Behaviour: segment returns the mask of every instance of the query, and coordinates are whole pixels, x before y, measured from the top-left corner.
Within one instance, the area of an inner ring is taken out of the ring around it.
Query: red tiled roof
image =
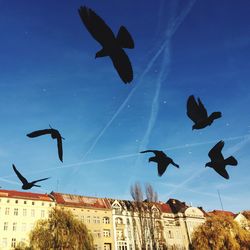
[[[47,194],[34,193],[28,192],[24,192],[12,190],[2,190],[1,188],[0,193],[0,197],[4,197],[20,199],[38,200],[45,201],[53,201],[53,199]]]
[[[234,212],[229,211],[217,210],[213,210],[213,211],[206,213],[209,215],[216,215],[220,216],[221,215],[235,217],[236,214],[232,213]]]
[[[171,207],[170,208],[169,204],[164,203],[161,202],[157,203],[160,207],[161,211],[161,212],[166,213],[173,213]]]
[[[82,196],[78,195],[66,194],[61,193],[51,192],[51,194],[55,199],[57,203],[74,207],[82,207],[98,209],[98,208],[103,209],[111,209],[111,208],[106,198],[101,198]]]

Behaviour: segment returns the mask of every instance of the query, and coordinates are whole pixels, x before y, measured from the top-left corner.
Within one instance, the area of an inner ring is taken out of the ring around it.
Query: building
[[[242,228],[250,231],[250,223],[246,216],[242,213],[241,212],[236,214],[231,212],[231,211],[218,210],[214,210],[210,212],[208,212],[208,216],[211,215],[224,216],[228,216],[234,219],[241,227]]]
[[[184,202],[174,199],[169,199],[166,203],[162,202],[139,202],[115,199],[91,197],[53,192],[49,194],[42,194],[27,192],[22,192],[11,190],[0,190],[0,249],[6,250],[13,249],[20,242],[29,243],[28,240],[29,233],[39,219],[47,219],[50,211],[54,206],[71,211],[76,218],[84,222],[90,232],[92,233],[94,241],[94,250],[142,250],[143,240],[144,237],[146,250],[151,250],[153,246],[160,250],[170,249],[179,250],[187,250],[191,241],[191,237],[194,229],[205,221],[206,217],[212,214],[231,216],[236,221],[244,228],[250,230],[249,222],[243,213],[235,214],[229,211],[214,210],[207,213],[200,207],[189,206]]]
[[[37,220],[47,218],[49,213],[50,209],[55,206],[55,203],[50,195],[46,194],[42,194],[27,192],[22,192],[11,190],[0,190],[0,249],[10,249],[15,247],[20,242],[27,242],[29,233],[33,228]]]
[[[51,195],[55,201],[57,206],[63,209],[67,209],[71,211],[75,217],[85,223],[88,229],[92,234],[94,238],[94,250],[111,250],[115,249],[114,234],[113,227],[112,210],[109,203],[107,199],[103,198],[90,197],[52,192]]]

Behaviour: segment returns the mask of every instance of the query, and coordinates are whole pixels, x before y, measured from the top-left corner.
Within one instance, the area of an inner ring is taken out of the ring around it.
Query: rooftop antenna
[[[224,211],[224,210],[221,198],[219,190],[217,190],[220,202],[222,210]]]

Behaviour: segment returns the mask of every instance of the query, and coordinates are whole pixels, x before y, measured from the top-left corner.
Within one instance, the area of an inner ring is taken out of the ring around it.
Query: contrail
[[[184,9],[179,16],[176,17],[170,24],[166,30],[165,39],[166,39],[163,57],[163,62],[161,65],[161,69],[158,78],[156,82],[156,89],[154,97],[152,103],[150,116],[147,128],[139,148],[139,151],[143,150],[148,144],[151,133],[156,121],[159,109],[159,98],[162,82],[165,80],[169,73],[171,60],[170,53],[171,42],[172,36],[173,36],[192,8],[192,7],[195,2],[195,0],[193,0],[188,4],[187,8]],[[138,165],[139,157],[138,157],[135,165],[137,166]]]
[[[235,153],[239,151],[243,147],[250,141],[250,135],[248,134],[243,136],[231,137],[223,140],[226,141],[231,141],[239,139],[244,139],[243,142],[240,142],[226,151],[227,153],[231,151],[231,153]],[[166,195],[169,196],[173,194],[178,190],[181,188],[182,188],[189,182],[195,178],[203,172],[205,171],[205,168],[203,168],[197,172],[189,177],[189,178],[185,180],[185,181],[178,185],[172,190]],[[216,141],[211,141],[206,143],[214,143],[219,141],[217,139]],[[206,144],[204,143],[200,143],[196,146]],[[189,145],[190,147],[190,144]],[[192,147],[192,144],[191,145]]]
[[[69,168],[73,167],[86,165],[105,162],[110,161],[122,159],[134,157],[141,155],[140,153],[130,153],[132,154],[127,154],[110,157],[100,159],[85,161],[83,161],[62,166],[55,167],[32,171],[26,172],[24,172],[24,176],[26,174],[41,173],[49,171],[51,171],[64,168]],[[161,150],[168,151],[182,149],[191,147],[195,147],[203,145],[212,144],[218,142],[218,140],[213,140],[209,141],[180,145],[169,147],[163,149]],[[246,134],[246,135],[231,137],[223,139],[225,142],[228,141],[234,141],[236,140],[250,138],[250,134]],[[15,174],[0,177],[1,178],[6,178],[11,177],[16,175],[13,175]]]
[[[84,154],[83,159],[92,151],[98,142],[105,132],[120,113],[126,105],[134,93],[140,85],[141,84],[144,77],[149,71],[152,67],[154,63],[160,55],[165,48],[169,42],[168,40],[163,42],[159,49],[150,61],[139,78],[138,82],[121,105],[117,110],[110,120],[105,126],[94,141],[87,152]],[[170,29],[169,36],[171,37],[176,31],[186,16],[190,11],[192,7],[196,0],[192,0],[189,4],[187,8],[176,18],[172,24],[172,27],[168,28]]]

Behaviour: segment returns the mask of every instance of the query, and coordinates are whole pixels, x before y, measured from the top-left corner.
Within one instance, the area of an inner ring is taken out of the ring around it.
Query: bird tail
[[[231,156],[226,159],[225,160],[225,164],[228,165],[236,166],[238,163],[236,159],[232,156]]]
[[[179,165],[173,162],[172,161],[172,165],[173,165],[178,168],[179,168]]]
[[[130,48],[130,49],[134,48],[134,42],[131,35],[130,34],[127,29],[123,26],[121,26],[118,32],[117,36],[117,40],[121,47],[124,48]]]
[[[220,118],[222,116],[221,112],[213,112],[210,116],[213,120],[216,119]]]
[[[38,187],[42,187],[40,185],[35,184],[32,186]]]

